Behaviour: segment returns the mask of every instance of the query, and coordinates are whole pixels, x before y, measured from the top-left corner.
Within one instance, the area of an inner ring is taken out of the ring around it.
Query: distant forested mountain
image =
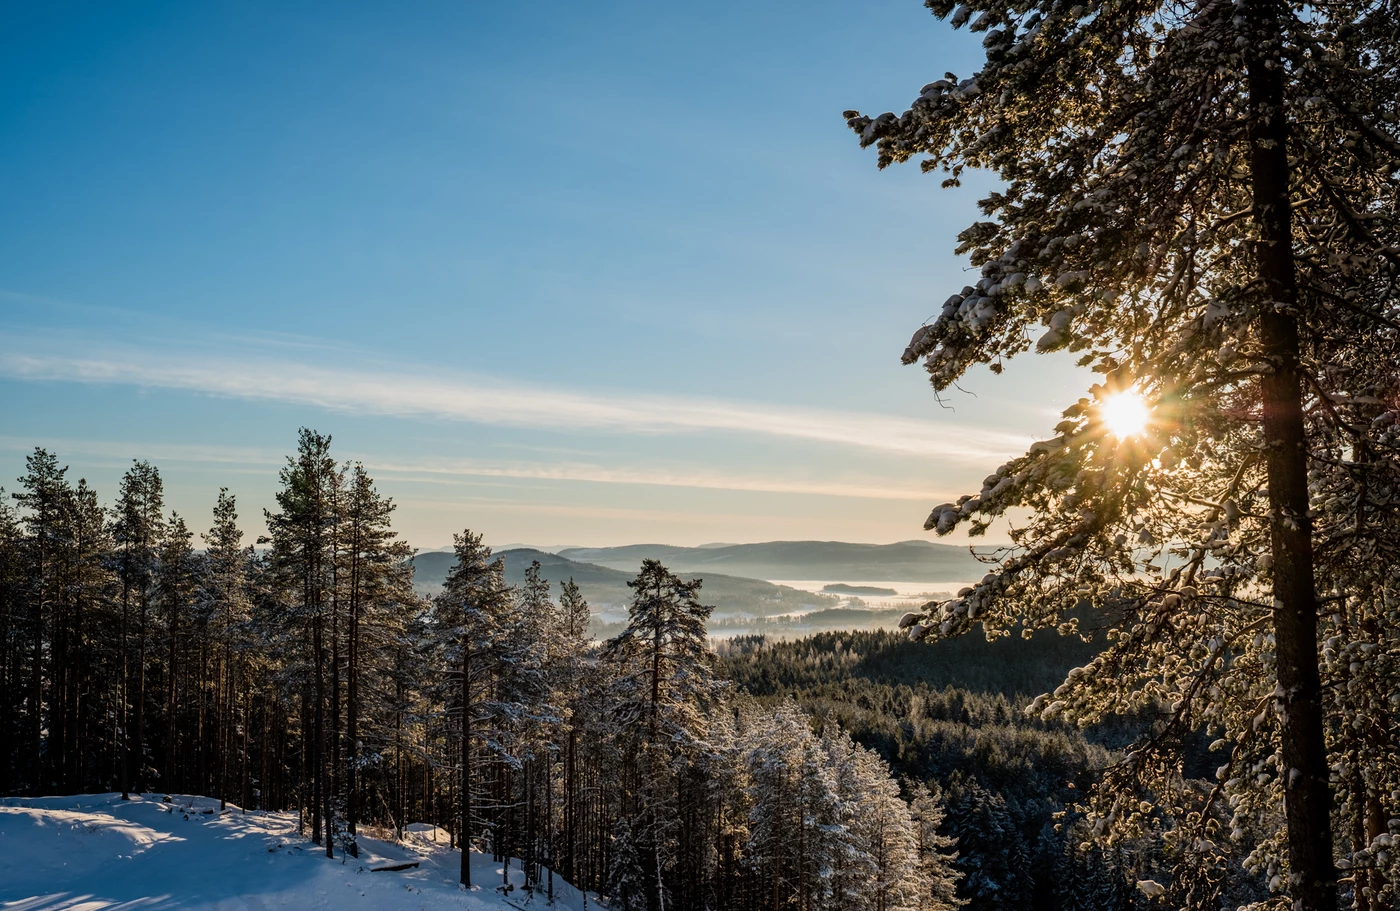
[[[643,559],[659,559],[679,573],[706,573],[707,583],[715,570],[730,575],[773,580],[866,581],[959,581],[980,578],[987,570],[965,547],[914,540],[885,545],[811,541],[775,542],[695,547],[648,544],[606,548],[577,548],[560,551],[560,557],[633,572]]]
[[[641,558],[627,571],[577,560],[532,549],[516,549],[497,553],[504,560],[507,583],[522,584],[532,562],[539,561],[541,578],[551,583],[557,594],[560,584],[572,578],[586,599],[600,612],[618,609],[632,598],[626,583],[635,577]],[[716,618],[764,617],[793,612],[835,607],[841,600],[834,596],[808,592],[759,580],[708,572],[687,574],[703,577],[705,602],[713,607]],[[455,557],[451,553],[430,552],[418,554],[414,559],[414,584],[420,595],[431,596],[438,592]]]

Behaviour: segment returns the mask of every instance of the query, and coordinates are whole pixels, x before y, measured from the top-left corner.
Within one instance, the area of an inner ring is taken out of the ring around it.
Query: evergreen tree
[[[958,907],[963,903],[957,898],[956,890],[959,877],[955,865],[958,855],[955,849],[958,839],[946,835],[942,831],[946,810],[940,798],[922,783],[910,783],[909,788],[914,794],[910,809],[915,835],[922,894],[917,905],[920,911],[941,911]]]
[[[45,626],[49,612],[60,596],[58,553],[62,545],[62,526],[64,509],[71,495],[70,487],[64,476],[68,467],[60,468],[54,455],[40,448],[26,458],[27,474],[20,479],[21,491],[12,495],[24,510],[24,557],[27,578],[23,594],[26,605],[20,637],[26,665],[23,706],[24,728],[19,740],[23,745],[14,769],[27,781],[31,794],[38,795],[43,787],[44,671]]]
[[[208,569],[202,596],[218,656],[216,678],[217,757],[219,761],[217,786],[221,809],[225,808],[232,785],[230,778],[230,762],[234,746],[239,695],[245,688],[246,670],[242,652],[240,630],[249,620],[247,556],[241,544],[243,534],[237,523],[236,498],[221,487],[214,511],[214,524],[205,536]]]
[[[287,619],[292,623],[302,655],[299,670],[303,725],[311,734],[303,744],[302,783],[310,798],[312,840],[324,844],[328,856],[332,856],[335,841],[326,743],[327,689],[327,630],[331,607],[329,595],[334,590],[332,542],[336,524],[335,491],[339,477],[334,459],[329,454],[330,438],[302,427],[299,433],[297,453],[280,472],[281,488],[276,495],[279,513],[265,512],[273,567],[288,604]]]
[[[4,491],[0,487],[0,791],[14,791],[22,777],[19,745],[24,737],[24,702],[23,667],[25,612],[27,607],[26,584],[29,579],[22,553],[23,541],[20,520]]]
[[[113,579],[107,565],[113,547],[104,512],[93,489],[82,479],[64,496],[56,556],[58,595],[51,607],[48,633],[51,662],[48,729],[45,753],[50,787],[82,791],[85,781],[108,779],[107,775],[98,776],[99,745],[109,738],[104,720],[117,714],[108,694],[113,691],[103,681],[104,659],[110,655],[108,644],[113,632],[111,605]]]
[[[927,526],[943,535],[965,522],[975,534],[1009,509],[1027,506],[1033,515],[999,569],[964,595],[909,621],[916,635],[952,635],[981,621],[994,636],[1013,627],[1074,624],[1067,611],[1085,597],[1122,619],[1111,655],[1042,707],[1082,719],[1162,700],[1174,716],[1128,768],[1172,813],[1179,870],[1172,883],[1182,904],[1211,905],[1225,874],[1215,797],[1202,808],[1177,784],[1169,748],[1200,723],[1216,725],[1235,750],[1225,771],[1238,833],[1261,806],[1286,794],[1287,851],[1259,844],[1246,862],[1308,911],[1336,907],[1325,699],[1319,667],[1319,585],[1377,603],[1374,566],[1394,566],[1394,522],[1386,503],[1397,473],[1394,413],[1386,397],[1394,387],[1397,223],[1393,205],[1400,173],[1393,11],[1386,4],[1332,3],[1069,4],[1047,0],[1016,5],[928,0],[933,13],[985,35],[986,64],[969,79],[949,75],[924,87],[906,114],[846,115],[864,145],[878,145],[880,166],[920,156],[955,185],[967,167],[994,170],[1003,184],[981,202],[989,219],[965,230],[960,248],[983,273],[912,338],[903,360],[922,360],[936,389],[944,390],[977,364],[992,366],[1027,349],[1038,322],[1037,351],[1072,350],[1105,379],[1068,410],[1054,437],[991,474],[978,494],[934,509]],[[1123,393],[1144,395],[1152,421],[1140,436],[1107,432],[1105,415]],[[1149,825],[1142,814],[1122,812],[1125,779],[1100,790],[1105,831],[1129,835]],[[1257,704],[1277,691],[1277,724],[1256,725]],[[1262,760],[1288,771],[1282,775],[1236,774]],[[1353,736],[1334,726],[1334,744]]]
[[[604,646],[603,657],[613,669],[611,718],[632,787],[627,794],[628,838],[645,865],[645,908],[660,911],[668,905],[669,877],[675,871],[677,846],[683,841],[698,844],[693,832],[683,832],[684,820],[681,814],[686,764],[704,747],[706,713],[721,690],[712,670],[705,623],[712,609],[699,602],[700,580],[682,581],[655,560],[645,560],[637,577],[628,583],[633,592],[627,628]]]
[[[371,622],[371,629],[382,629],[395,621],[380,615],[394,612],[396,607],[410,600],[408,562],[412,552],[392,528],[393,501],[380,495],[362,464],[356,463],[350,471],[343,507],[343,554],[346,599],[346,739],[345,758],[347,853],[358,857],[356,833],[360,815],[359,772],[364,760],[360,715],[362,709],[365,641],[361,630],[367,617]],[[368,644],[376,645],[372,635]]]
[[[159,472],[148,462],[137,460],[122,478],[113,515],[113,533],[117,546],[117,573],[121,587],[121,623],[118,635],[122,658],[119,698],[122,738],[120,783],[123,799],[128,799],[130,790],[141,790],[145,766],[144,733],[146,694],[148,632],[147,624],[154,593],[159,548],[164,531],[163,487]],[[134,635],[136,642],[133,656],[131,640]]]
[[[456,562],[450,569],[441,594],[434,601],[435,626],[450,677],[456,680],[455,690],[448,701],[457,714],[459,776],[457,837],[462,850],[460,882],[471,887],[469,856],[476,827],[475,793],[479,786],[474,771],[478,739],[498,750],[502,748],[501,738],[491,736],[500,730],[502,704],[496,697],[510,625],[511,597],[503,576],[503,562],[491,559],[491,549],[482,543],[482,537],[467,530],[454,536]]]
[[[182,672],[181,661],[189,644],[187,631],[191,621],[191,613],[202,567],[192,545],[193,535],[182,518],[173,512],[167,523],[167,533],[161,547],[156,583],[158,611],[164,618],[165,653],[163,696],[163,713],[165,746],[161,772],[162,783],[168,789],[173,789],[184,720],[181,716],[182,700]]]

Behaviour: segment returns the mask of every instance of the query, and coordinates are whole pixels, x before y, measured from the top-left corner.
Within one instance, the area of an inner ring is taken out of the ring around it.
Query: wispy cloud
[[[932,491],[914,485],[900,486],[857,479],[822,481],[754,475],[738,475],[696,466],[608,466],[576,461],[558,463],[472,460],[410,460],[349,452],[341,454],[349,461],[361,461],[375,478],[453,486],[470,485],[475,479],[508,479],[531,481],[670,487],[879,500],[926,501],[950,495],[951,491]],[[157,464],[216,465],[223,471],[270,473],[285,462],[285,454],[258,448],[60,438],[34,439],[0,435],[0,450],[19,452],[41,445],[65,459],[75,458],[108,466],[124,466],[132,458],[147,459]]]
[[[674,487],[867,499],[910,500],[918,502],[946,494],[911,487],[901,487],[857,481],[823,482],[755,476],[744,476],[686,468],[624,467],[614,468],[578,463],[554,464],[496,464],[473,461],[410,464],[370,459],[365,463],[374,474],[457,484],[463,477],[477,477]]]
[[[185,391],[241,399],[300,404],[345,412],[469,422],[502,426],[631,434],[731,433],[841,445],[889,452],[914,454],[958,465],[989,465],[1023,450],[1028,438],[964,424],[926,421],[891,415],[689,397],[590,392],[367,364],[350,368],[269,357],[260,353],[187,353],[115,348],[87,356],[69,356],[0,337],[0,375],[19,380],[112,384]]]

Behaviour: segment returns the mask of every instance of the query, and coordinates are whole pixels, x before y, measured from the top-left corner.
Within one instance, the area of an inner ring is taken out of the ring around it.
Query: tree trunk
[[[140,601],[137,626],[138,645],[135,671],[137,675],[134,734],[128,741],[130,748],[130,766],[127,786],[140,793],[141,789],[144,746],[144,722],[146,670],[145,666],[147,641],[146,624],[149,600],[149,592],[143,592]]]
[[[460,819],[458,840],[461,846],[460,881],[467,889],[471,887],[470,869],[471,829],[471,816],[472,812],[470,760],[471,750],[470,651],[467,642],[462,641],[463,657],[460,700],[461,705],[460,786]]]
[[[571,720],[568,733],[567,752],[565,767],[565,788],[566,792],[564,809],[565,815],[565,870],[568,881],[578,886],[576,859],[576,803],[577,799],[576,788],[576,728]]]
[[[318,614],[313,620],[312,653],[314,668],[313,695],[314,701],[312,723],[312,753],[309,768],[311,777],[312,805],[312,841],[318,844],[322,844],[322,830],[324,801],[324,770],[322,766],[323,748],[324,715],[323,668],[321,633],[322,621]],[[328,846],[332,843],[328,832],[324,842]]]
[[[352,560],[347,625],[347,690],[346,713],[346,811],[347,815],[348,849],[351,856],[358,857],[358,848],[356,837],[358,810],[357,790],[358,786],[357,765],[359,752],[358,735],[358,619],[360,595],[359,588],[358,544],[350,556]]]
[[[167,642],[167,683],[165,696],[166,742],[162,788],[167,794],[177,790],[175,768],[179,737],[178,708],[178,633],[179,605],[173,595],[168,607]]]
[[[1250,6],[1256,16],[1248,74],[1253,208],[1261,233],[1257,250],[1258,276],[1265,292],[1259,322],[1262,345],[1274,369],[1261,380],[1264,443],[1270,505],[1277,674],[1282,706],[1282,745],[1290,874],[1289,891],[1300,911],[1333,911],[1337,904],[1335,868],[1332,855],[1331,798],[1324,734],[1318,661],[1316,593],[1307,483],[1307,455],[1300,372],[1299,297],[1292,246],[1287,124],[1283,104],[1283,70],[1280,52],[1284,8],[1274,0]]]
[[[317,617],[317,697],[316,732],[317,744],[316,771],[324,829],[326,857],[334,858],[334,816],[332,810],[332,797],[327,766],[326,731],[326,697],[324,685],[325,657],[324,634],[324,618]]]
[[[129,752],[128,703],[129,683],[128,644],[127,628],[130,609],[130,584],[123,579],[122,588],[122,607],[118,638],[121,655],[121,675],[118,683],[119,703],[117,716],[119,721],[121,734],[118,747],[120,764],[119,771],[121,796],[121,800],[129,800]],[[35,682],[37,699],[37,692],[38,678],[36,674]],[[35,657],[37,663],[38,657],[37,651]],[[131,560],[128,554],[126,560]]]

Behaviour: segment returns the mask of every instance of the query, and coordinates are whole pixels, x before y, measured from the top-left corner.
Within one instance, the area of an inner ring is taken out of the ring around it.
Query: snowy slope
[[[527,902],[518,869],[511,868],[516,890],[508,895],[498,891],[502,868],[488,856],[472,855],[474,891],[466,892],[457,883],[460,855],[447,847],[445,833],[420,824],[411,827],[404,844],[362,837],[360,859],[327,859],[320,848],[297,835],[294,814],[219,812],[217,799],[177,796],[170,805],[154,794],[124,802],[115,793],[74,797],[0,800],[0,910],[12,911],[88,911],[150,909],[285,909],[365,911],[463,909],[470,911],[508,911],[549,907],[543,895]],[[555,877],[555,909],[584,911],[584,896]],[[420,867],[399,872],[371,872],[371,868],[416,861]],[[591,895],[586,907],[597,907]]]

